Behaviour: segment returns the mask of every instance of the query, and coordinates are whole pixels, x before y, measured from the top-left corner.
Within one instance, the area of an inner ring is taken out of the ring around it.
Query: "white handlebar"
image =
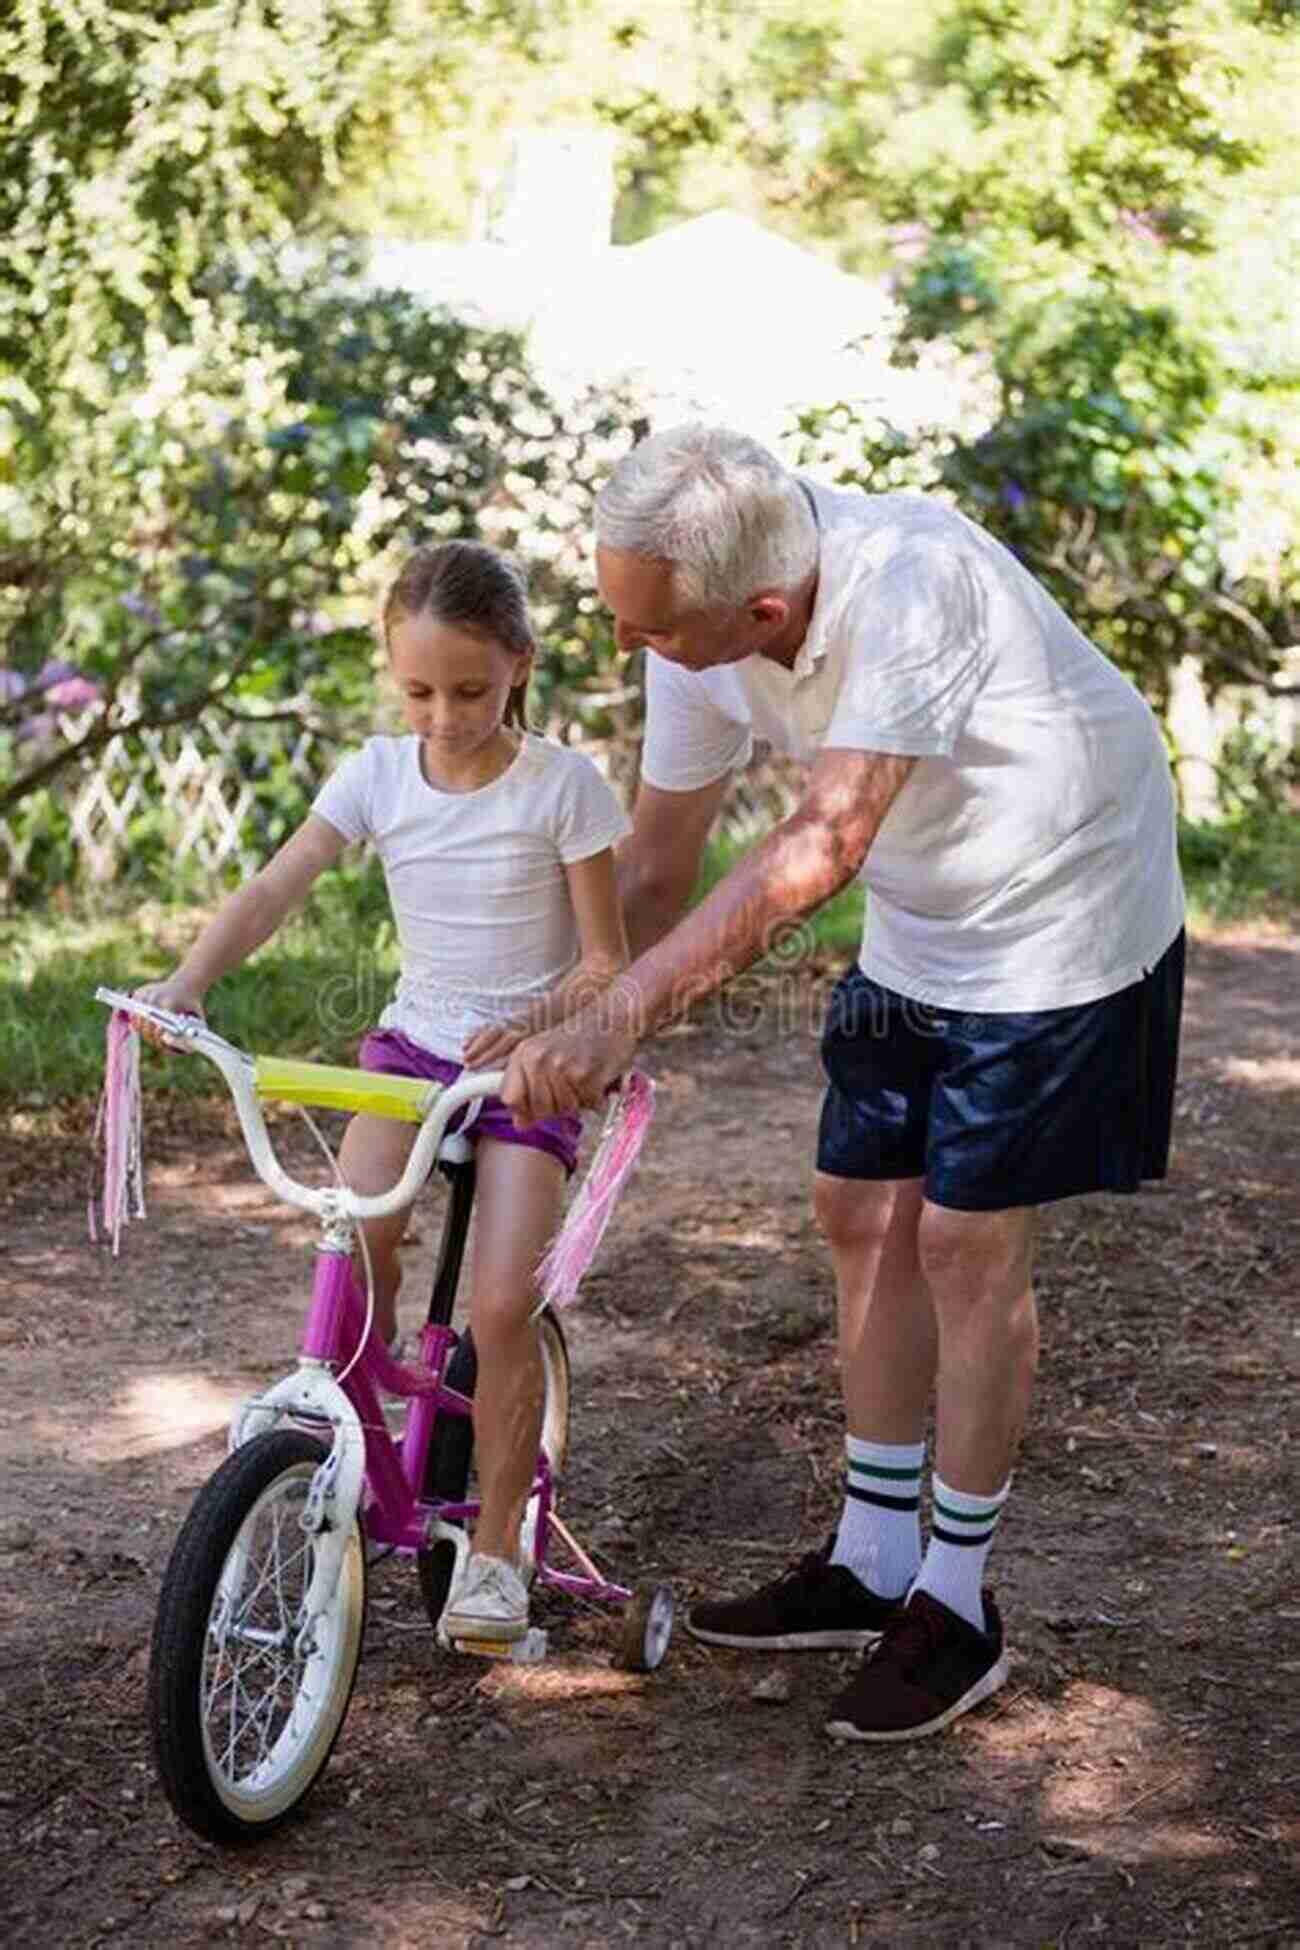
[[[386,1193],[366,1197],[341,1185],[318,1189],[298,1183],[285,1172],[273,1149],[257,1092],[254,1058],[210,1030],[201,1018],[169,1012],[129,995],[101,986],[95,990],[96,1001],[157,1027],[175,1047],[204,1055],[219,1069],[230,1089],[253,1166],[265,1185],[286,1202],[319,1215],[329,1211],[354,1220],[391,1215],[412,1202],[428,1174],[451,1117],[466,1103],[499,1092],[504,1080],[504,1070],[467,1073],[440,1093],[425,1116],[400,1181]]]

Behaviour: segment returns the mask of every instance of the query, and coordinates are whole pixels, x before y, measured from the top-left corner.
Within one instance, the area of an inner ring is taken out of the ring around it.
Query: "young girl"
[[[590,758],[528,733],[522,705],[535,647],[521,578],[504,556],[473,542],[417,548],[399,573],[384,603],[382,634],[410,736],[374,736],[329,777],[304,823],[266,867],[224,903],[171,978],[140,993],[164,1008],[200,1012],[207,988],[266,940],[350,842],[370,839],[382,860],[400,943],[401,971],[396,993],[359,1052],[362,1067],[452,1082],[463,1067],[494,1068],[523,1036],[552,1025],[611,981],[628,960],[611,852],[629,822]],[[444,1617],[452,1637],[515,1639],[528,1630],[528,1598],[519,1560],[520,1525],[539,1443],[544,1383],[533,1310],[533,1270],[558,1221],[565,1175],[574,1169],[581,1120],[560,1115],[519,1130],[500,1099],[486,1099],[467,1132],[477,1147],[478,1197],[469,1312],[478,1354],[475,1435],[482,1508],[471,1555]],[[339,1156],[348,1184],[372,1195],[400,1177],[416,1133],[407,1125],[363,1113],[350,1120]],[[376,1332],[394,1336],[405,1213],[365,1224],[375,1283]]]

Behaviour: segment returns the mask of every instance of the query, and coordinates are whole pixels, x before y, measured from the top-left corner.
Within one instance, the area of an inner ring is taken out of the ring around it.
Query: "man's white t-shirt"
[[[819,579],[811,624],[792,671],[759,656],[697,673],[647,655],[647,717],[641,776],[662,790],[696,790],[746,762],[755,736],[805,761],[828,748],[915,756],[918,761],[881,825],[860,876],[870,892],[860,965],[883,986],[942,1008],[1000,1012],[1053,1008],[1093,1001],[1139,980],[1168,948],[1184,921],[1172,782],[1157,720],[1135,688],[1079,631],[1008,550],[948,506],[916,495],[832,491],[808,484],[820,528]]]
[[[432,1052],[461,1062],[466,1039],[480,1028],[516,1016],[529,1001],[556,986],[574,966],[581,952],[564,868],[604,850],[628,832],[630,824],[612,789],[588,756],[526,733],[507,771],[479,790],[452,794],[429,785],[421,768],[418,736],[374,736],[330,776],[312,808],[349,841],[370,840],[382,861],[401,952],[401,973],[393,999],[380,1018],[380,1027],[400,1030]]]

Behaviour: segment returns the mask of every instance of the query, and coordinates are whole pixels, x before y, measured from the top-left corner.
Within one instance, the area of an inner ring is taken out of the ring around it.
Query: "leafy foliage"
[[[357,286],[354,262],[317,242],[356,222],[461,231],[514,121],[595,115],[620,131],[621,237],[724,199],[831,245],[845,263],[890,274],[907,309],[910,357],[939,337],[979,353],[995,376],[1000,406],[980,436],[943,423],[908,441],[844,403],[798,429],[806,453],[871,486],[932,485],[952,495],[1026,558],[1091,633],[1159,697],[1174,659],[1195,651],[1212,677],[1283,689],[1282,651],[1298,637],[1297,338],[1289,281],[1297,265],[1290,141],[1297,11],[1269,0],[1030,0],[994,9],[977,0],[702,1],[688,9],[574,0],[561,7],[444,0],[433,36],[424,0],[120,0],[13,0],[0,29],[0,800],[36,829],[32,884],[64,872],[70,858],[58,776],[120,731],[215,720],[236,726],[268,843],[301,812],[306,781],[286,757],[304,722],[326,738],[370,721],[375,581],[393,552],[420,534],[483,533],[526,557],[547,642],[535,696],[547,725],[633,735],[638,705],[591,597],[588,511],[593,487],[636,428],[628,401],[590,400],[558,410],[531,381],[516,342]],[[70,670],[102,696],[70,747],[47,734]],[[138,814],[141,855],[165,858],[165,828]]]
[[[371,717],[373,589],[389,556],[413,538],[497,528],[538,557],[539,590],[564,645],[544,687],[546,710],[563,716],[593,666],[593,625],[578,613],[584,586],[555,565],[585,529],[584,484],[604,461],[612,411],[582,403],[564,428],[525,370],[516,339],[429,314],[407,298],[360,289],[348,254],[307,244],[348,146],[383,131],[394,89],[454,92],[469,41],[496,34],[525,52],[538,28],[531,9],[451,5],[434,51],[420,0],[286,0],[270,11],[241,0],[114,6],[103,0],[22,0],[0,26],[0,211],[7,229],[0,290],[0,815],[23,813],[37,837],[28,872],[35,885],[69,865],[67,816],[50,789],[114,738],[203,721],[237,727],[268,843],[300,816],[307,779],[285,760],[304,725],[324,738],[350,735]],[[71,671],[103,706],[68,721],[73,738],[52,735],[52,712],[72,708],[55,681]],[[141,812],[132,831],[146,860],[166,850],[164,827]]]
[[[101,507],[83,553],[60,541],[54,563],[32,541],[34,599],[10,619],[11,658],[21,671],[67,655],[104,697],[106,709],[83,720],[76,739],[11,738],[0,785],[0,809],[17,806],[125,730],[132,735],[212,714],[246,729],[243,768],[255,784],[264,842],[280,841],[304,813],[311,780],[285,763],[299,729],[313,729],[327,747],[374,722],[375,595],[386,568],[416,540],[485,533],[532,561],[535,611],[550,637],[537,692],[546,721],[559,726],[581,714],[586,692],[601,680],[612,649],[595,615],[586,577],[590,492],[629,436],[615,404],[579,403],[561,420],[526,372],[514,335],[479,330],[396,293],[372,292],[349,282],[350,262],[338,257],[286,278],[241,278],[220,294],[223,311],[240,304],[239,332],[258,347],[254,369],[216,357],[205,369],[192,342],[164,385],[119,420],[112,465],[122,484],[116,508]],[[32,690],[0,706],[17,732],[31,731]],[[143,865],[166,843],[143,816],[135,834]]]
[[[1052,337],[1037,326],[994,339],[990,350],[1002,388],[1003,410],[986,432],[966,438],[941,424],[912,444],[847,405],[801,416],[800,445],[804,464],[832,465],[838,479],[877,490],[917,486],[945,493],[1019,555],[1086,632],[1157,701],[1164,699],[1174,663],[1194,653],[1212,685],[1248,681],[1282,696],[1296,688],[1284,675],[1286,653],[1300,632],[1300,558],[1292,547],[1256,567],[1239,553],[1245,515],[1240,477],[1249,451],[1247,430],[1216,414],[1219,375],[1207,347],[1183,336],[1169,311],[1099,295],[1060,309]]]
[[[1063,11],[1030,5],[995,9],[956,0],[897,81],[900,115],[872,157],[874,195],[901,226],[897,285],[913,344],[943,336],[985,356],[997,378],[1002,407],[978,437],[954,429],[937,401],[932,430],[913,444],[848,409],[807,415],[801,427],[805,459],[837,458],[841,477],[879,486],[919,485],[944,491],[1019,554],[1087,631],[1159,701],[1181,656],[1196,655],[1212,687],[1245,680],[1281,696],[1295,690],[1284,663],[1300,632],[1295,374],[1283,360],[1270,371],[1212,309],[1195,265],[1214,256],[1220,228],[1232,229],[1226,186],[1258,169],[1263,154],[1233,93],[1241,60],[1259,52],[1257,25],[1240,9],[1157,0],[1122,6],[1099,0]]]

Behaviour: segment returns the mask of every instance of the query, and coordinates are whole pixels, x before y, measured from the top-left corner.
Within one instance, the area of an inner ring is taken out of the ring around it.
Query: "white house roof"
[[[377,244],[368,269],[372,283],[396,286],[490,324],[524,331],[533,368],[551,392],[562,398],[589,384],[632,383],[654,424],[692,416],[716,418],[773,440],[795,406],[866,400],[898,426],[916,425],[936,416],[935,378],[921,369],[898,370],[888,364],[898,313],[885,285],[855,276],[737,212],[719,210],[672,226],[640,243],[623,246],[554,234],[520,242]]]

